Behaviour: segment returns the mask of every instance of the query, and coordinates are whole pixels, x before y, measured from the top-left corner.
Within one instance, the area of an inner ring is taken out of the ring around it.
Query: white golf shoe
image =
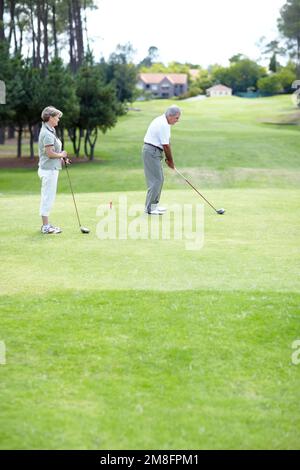
[[[164,207],[153,204],[151,207],[151,209],[149,212],[146,208],[145,211],[145,213],[147,213],[151,215],[161,215],[166,212],[167,209]]]
[[[42,225],[41,229],[41,233],[44,234],[57,234],[62,232],[62,231],[59,227],[55,227],[49,224],[45,225]]]
[[[149,212],[147,212],[149,216],[150,215],[162,215],[165,213],[161,211],[158,210],[158,209],[154,209]]]

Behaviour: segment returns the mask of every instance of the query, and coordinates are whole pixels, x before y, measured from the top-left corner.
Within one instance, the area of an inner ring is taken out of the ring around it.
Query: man
[[[145,212],[151,215],[161,215],[165,212],[165,208],[158,206],[164,179],[162,165],[163,152],[165,155],[165,161],[170,168],[174,169],[174,163],[170,144],[171,126],[178,122],[181,114],[181,109],[177,106],[173,105],[168,108],[164,114],[154,119],[151,123],[144,138],[143,155],[144,171],[148,189],[146,199],[145,208]]]

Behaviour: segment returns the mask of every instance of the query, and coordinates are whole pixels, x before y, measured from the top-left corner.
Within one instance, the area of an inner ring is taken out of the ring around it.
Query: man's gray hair
[[[167,109],[165,113],[166,117],[171,116],[175,116],[179,114],[181,114],[181,110],[178,106],[174,105],[171,106]]]
[[[48,122],[51,116],[52,117],[59,116],[59,118],[64,114],[59,110],[52,106],[47,106],[49,107],[44,108],[42,112],[41,117],[43,122]]]

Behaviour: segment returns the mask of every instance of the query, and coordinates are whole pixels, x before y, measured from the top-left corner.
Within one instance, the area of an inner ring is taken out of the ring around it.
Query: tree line
[[[269,68],[264,67],[242,54],[237,54],[229,59],[230,64],[227,68],[216,64],[204,69],[196,64],[182,64],[174,62],[166,65],[157,61],[158,49],[154,47],[149,48],[148,55],[140,64],[142,72],[187,73],[189,77],[189,90],[183,98],[205,93],[207,89],[216,84],[221,83],[232,88],[234,94],[249,93],[255,92],[264,95],[272,95],[282,93],[289,93],[295,91],[292,87],[296,79],[300,80],[300,0],[288,0],[281,9],[277,24],[281,37],[268,42],[264,37],[259,42],[260,48],[263,55],[269,57]],[[280,56],[290,57],[287,65],[283,66],[279,63]],[[190,69],[196,69],[197,75],[193,78],[190,74]]]
[[[137,77],[137,68],[130,61],[132,46],[128,44],[118,46],[115,52],[111,54],[107,62],[103,59],[96,62],[89,47],[86,19],[86,13],[88,9],[96,8],[92,0],[26,0],[21,2],[13,0],[0,0],[0,79],[6,83],[6,105],[0,107],[0,144],[5,142],[5,129],[8,129],[10,138],[17,131],[17,156],[22,157],[22,141],[25,129],[29,129],[30,141],[30,156],[34,157],[34,146],[39,130],[41,109],[51,104],[64,112],[59,131],[62,141],[66,131],[73,144],[74,152],[78,157],[82,152],[92,160],[99,130],[104,132],[115,125],[119,116],[126,112],[126,103],[134,100]],[[67,63],[63,62],[62,55],[68,58]]]
[[[233,94],[237,95],[252,94],[267,96],[283,93],[290,93],[293,91],[292,86],[296,78],[296,67],[294,63],[290,62],[285,66],[277,65],[277,71],[273,72],[269,70],[241,54],[238,54],[229,59],[230,65],[227,67],[216,65],[211,66],[207,69],[199,69],[197,77],[191,84],[189,91],[190,96],[202,93],[215,84],[220,83],[232,88]]]
[[[6,104],[0,106],[0,144],[4,143],[6,134],[11,137],[17,132],[17,156],[21,157],[24,131],[28,129],[30,138],[30,156],[34,157],[34,146],[39,130],[41,109],[50,104],[62,110],[64,114],[59,130],[61,139],[68,134],[72,142],[75,155],[85,154],[92,160],[98,135],[115,125],[119,116],[126,112],[126,105],[137,97],[136,83],[139,71],[189,73],[191,68],[196,68],[198,72],[196,79],[189,78],[189,96],[204,93],[212,84],[221,83],[232,88],[235,94],[259,91],[266,95],[293,91],[292,84],[300,75],[300,0],[288,0],[281,10],[277,28],[286,42],[283,46],[277,38],[269,43],[261,40],[261,49],[270,59],[268,70],[242,54],[237,54],[231,58],[229,67],[213,65],[205,69],[196,64],[173,62],[167,66],[158,61],[158,48],[151,46],[146,57],[136,66],[133,62],[134,50],[131,44],[119,45],[106,62],[103,58],[97,62],[90,51],[86,17],[89,10],[96,8],[94,0],[0,0],[0,79],[6,83]],[[282,66],[279,61],[280,55],[290,55],[290,60],[286,66]]]

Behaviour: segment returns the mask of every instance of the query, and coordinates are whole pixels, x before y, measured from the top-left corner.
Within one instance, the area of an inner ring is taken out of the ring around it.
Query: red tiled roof
[[[168,74],[160,73],[141,73],[139,76],[142,81],[147,84],[158,84],[163,81],[163,79],[167,78],[172,84],[186,84],[187,82],[187,74],[179,73],[166,73]]]

